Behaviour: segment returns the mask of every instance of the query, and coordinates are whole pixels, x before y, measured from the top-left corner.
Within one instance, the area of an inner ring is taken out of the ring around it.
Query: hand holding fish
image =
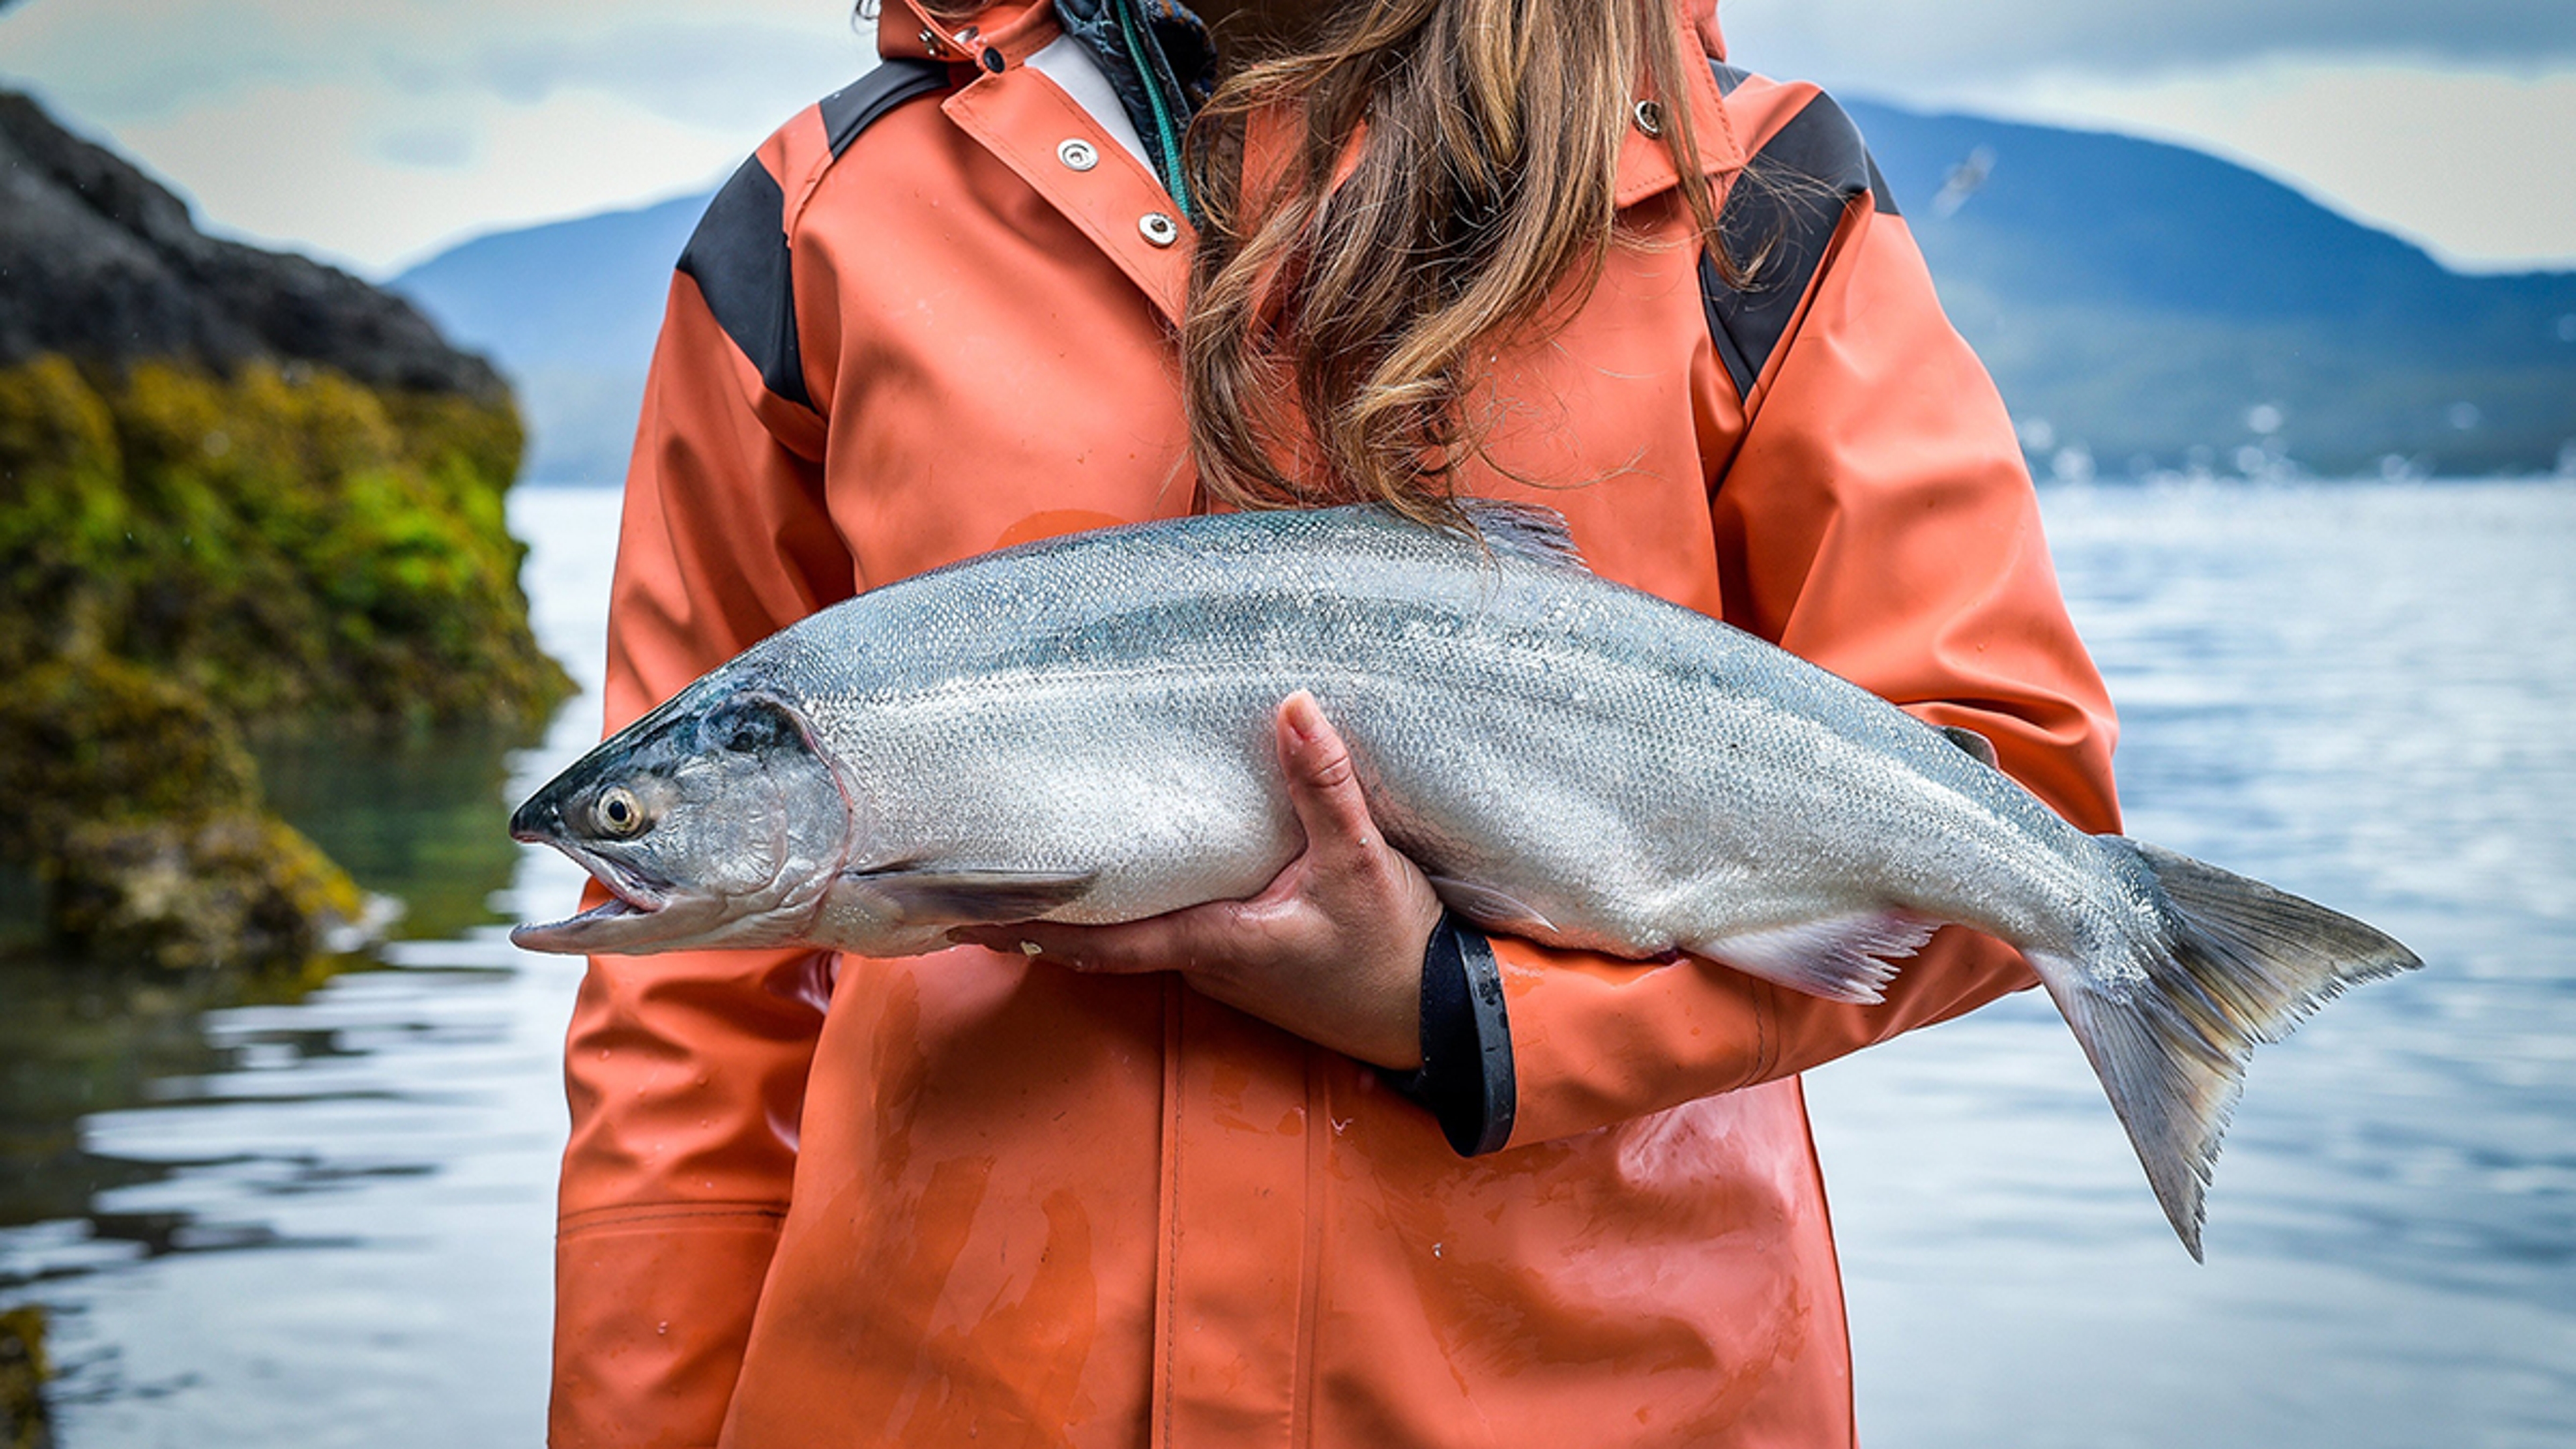
[[[1041,960],[1086,973],[1133,974],[1175,969],[1201,993],[1309,1040],[1377,1065],[1407,1070],[1418,1065],[1422,958],[1442,908],[1426,876],[1375,827],[1346,745],[1310,694],[1300,691],[1281,703],[1275,720],[1279,759],[1306,846],[1264,889],[1250,899],[1210,902],[1129,923],[1086,927],[1041,921],[953,930],[950,939],[1003,951],[1031,951]]]

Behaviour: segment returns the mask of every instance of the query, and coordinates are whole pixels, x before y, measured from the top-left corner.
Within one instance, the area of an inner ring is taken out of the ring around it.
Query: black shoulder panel
[[[784,230],[784,193],[756,156],[745,161],[714,198],[678,262],[678,270],[695,279],[717,323],[754,364],[771,392],[788,401],[810,407],[811,399],[804,382],[794,314],[788,245]]]
[[[1729,256],[1756,264],[1753,279],[1742,289],[1725,281],[1712,254],[1703,251],[1698,270],[1707,322],[1720,357],[1741,394],[1748,394],[1782,339],[1854,197],[1869,193],[1881,214],[1897,215],[1894,201],[1854,122],[1831,97],[1820,93],[1759,150],[1725,200],[1718,231]],[[1728,74],[1719,74],[1720,87],[1731,90]]]
[[[784,228],[785,196],[778,182],[756,156],[746,161],[717,193],[678,261],[678,270],[695,279],[717,323],[759,370],[767,389],[786,401],[810,407],[796,326],[789,248]],[[947,67],[924,61],[889,60],[819,104],[833,155],[839,157],[867,126],[902,102],[945,86]]]
[[[834,157],[841,156],[861,132],[888,111],[907,100],[947,87],[948,67],[943,63],[913,58],[894,58],[883,61],[866,75],[818,103]]]

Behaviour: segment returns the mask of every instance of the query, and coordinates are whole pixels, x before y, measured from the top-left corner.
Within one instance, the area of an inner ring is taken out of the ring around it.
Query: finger
[[[1308,837],[1310,850],[1331,854],[1376,844],[1374,826],[1348,747],[1309,692],[1299,691],[1283,701],[1277,716],[1279,749],[1291,803]]]

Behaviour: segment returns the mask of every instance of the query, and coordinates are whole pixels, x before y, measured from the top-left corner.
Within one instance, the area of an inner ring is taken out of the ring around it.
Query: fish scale
[[[1473,537],[1426,529],[1374,507],[1218,515],[1069,536],[973,558],[839,603],[759,643],[603,744],[521,806],[513,833],[565,849],[616,897],[584,915],[514,933],[532,949],[622,952],[799,943],[882,957],[942,950],[956,926],[1033,919],[1105,924],[1258,892],[1303,845],[1272,751],[1273,712],[1288,693],[1308,689],[1346,739],[1377,823],[1460,912],[1492,931],[1642,960],[1679,948],[1788,987],[1867,1002],[1939,924],[1979,928],[2024,950],[2094,1064],[2175,1229],[2197,1257],[2203,1190],[2248,1054],[2350,984],[2421,964],[2400,944],[2348,917],[2152,846],[2079,831],[1994,766],[1982,741],[1932,729],[1880,698],[1717,620],[1590,574],[1548,511],[1477,503]]]

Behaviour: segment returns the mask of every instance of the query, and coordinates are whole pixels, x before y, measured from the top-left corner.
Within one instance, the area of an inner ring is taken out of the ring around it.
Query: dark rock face
[[[197,231],[183,202],[128,162],[61,129],[26,95],[0,91],[0,367],[52,352],[101,363],[143,358],[192,360],[226,371],[252,359],[322,364],[375,387],[506,401],[507,389],[487,361],[449,346],[409,302],[317,262],[208,237]]]

